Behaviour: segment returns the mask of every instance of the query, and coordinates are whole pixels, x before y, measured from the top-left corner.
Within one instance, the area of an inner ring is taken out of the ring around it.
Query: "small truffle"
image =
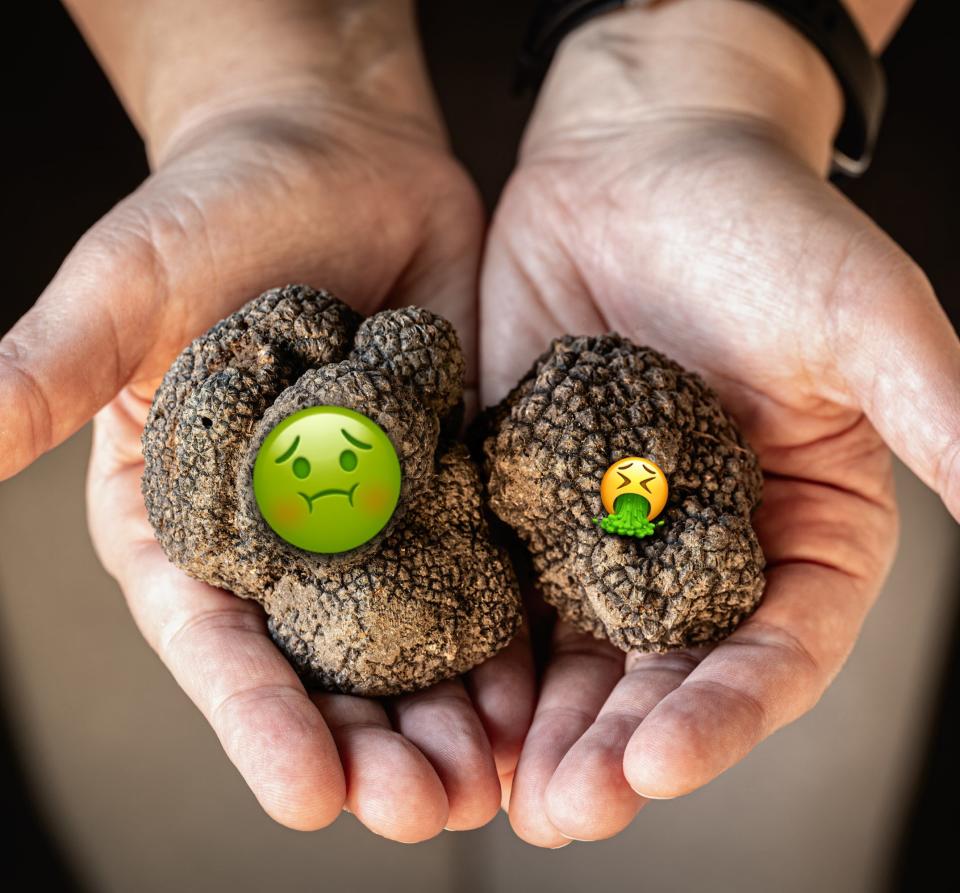
[[[761,496],[762,478],[758,462],[714,393],[698,377],[656,351],[613,334],[597,337],[564,337],[553,342],[514,390],[478,420],[490,508],[517,533],[530,552],[535,582],[563,619],[626,650],[661,652],[715,641],[729,634],[756,606],[764,589],[763,556],[749,518]],[[669,482],[668,500],[655,533],[642,539],[606,532],[594,519],[603,515],[599,486],[606,468],[625,455],[647,457],[662,468]]]
[[[175,361],[156,394],[142,440],[146,466],[141,487],[156,536],[170,560],[192,576],[263,604],[272,636],[308,684],[362,695],[384,695],[419,689],[472,668],[505,646],[519,626],[521,615],[517,583],[508,558],[492,541],[482,507],[480,476],[465,447],[452,439],[462,408],[463,358],[452,325],[425,309],[387,310],[365,320],[330,294],[297,284],[266,292],[195,340]],[[314,405],[336,405],[367,415],[387,433],[400,461],[402,484],[396,510],[385,528],[368,543],[338,555],[301,551],[276,535],[260,516],[251,484],[256,453],[270,430],[287,416]]]

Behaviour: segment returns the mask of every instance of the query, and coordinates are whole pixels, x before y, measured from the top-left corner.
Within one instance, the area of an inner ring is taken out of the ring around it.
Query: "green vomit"
[[[651,504],[642,495],[631,493],[620,495],[614,502],[614,513],[606,516],[601,519],[593,518],[594,523],[598,524],[604,531],[620,535],[641,538],[654,534],[656,527],[662,526],[665,521],[661,520],[655,524],[648,519]]]

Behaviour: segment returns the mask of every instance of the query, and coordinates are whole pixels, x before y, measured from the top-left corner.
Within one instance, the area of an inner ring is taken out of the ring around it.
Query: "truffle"
[[[462,410],[463,357],[451,324],[417,307],[383,311],[365,320],[329,293],[294,284],[266,292],[198,338],[177,358],[157,391],[143,435],[145,466],[142,489],[151,523],[168,558],[191,576],[263,604],[272,636],[308,684],[355,694],[384,695],[419,689],[472,668],[506,645],[518,627],[521,615],[517,583],[508,558],[492,541],[482,506],[480,477],[465,447],[454,440]],[[396,449],[402,474],[398,504],[385,528],[370,541],[345,553],[325,554],[303,551],[280,538],[261,518],[252,488],[252,472],[259,447],[273,427],[294,412],[316,405],[332,405],[360,412],[381,427]]]
[[[654,350],[613,334],[596,337],[564,337],[554,341],[510,394],[478,420],[490,508],[518,534],[530,553],[535,583],[564,620],[625,650],[661,652],[711,642],[728,635],[756,606],[763,591],[763,556],[749,518],[761,498],[762,478],[758,462],[716,396],[700,378]],[[669,483],[669,495],[654,532],[644,538],[616,535],[595,522],[602,513],[600,484],[607,467],[624,456],[648,458],[661,467]]]

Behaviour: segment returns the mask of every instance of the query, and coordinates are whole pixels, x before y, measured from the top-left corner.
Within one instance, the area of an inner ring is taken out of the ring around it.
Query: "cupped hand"
[[[139,438],[158,379],[188,341],[268,287],[301,281],[329,288],[364,313],[411,302],[436,310],[457,325],[472,373],[474,362],[476,270],[483,216],[472,185],[447,151],[441,129],[432,115],[404,116],[306,89],[260,96],[198,113],[154,154],[155,169],[147,181],[83,236],[41,298],[0,344],[0,476],[9,476],[69,435],[97,411],[88,484],[89,519],[97,551],[117,580],[145,637],[210,722],[227,752],[269,815],[292,828],[311,829],[330,823],[345,806],[374,832],[402,841],[422,840],[445,828],[471,828],[487,822],[501,805],[498,772],[511,773],[533,705],[522,646],[516,645],[473,673],[417,694],[383,701],[307,692],[270,639],[260,607],[190,579],[167,562],[147,521],[139,486],[143,465]]]
[[[656,46],[629,43],[626,13],[585,26],[560,52],[526,134],[521,159],[493,221],[481,282],[481,377],[484,403],[500,398],[554,335],[614,331],[659,349],[703,375],[738,419],[762,463],[766,491],[754,521],[767,561],[765,597],[756,613],[719,646],[663,655],[625,654],[558,623],[532,724],[516,771],[509,803],[510,820],[521,838],[544,847],[609,836],[626,827],[647,798],[673,798],[702,786],[746,755],[763,738],[811,708],[840,669],[889,568],[898,531],[889,450],[897,454],[960,515],[960,346],[924,275],[900,249],[823,178],[829,143],[792,103],[782,119],[771,113],[793,88],[781,71],[756,71],[739,50],[728,65],[714,37],[684,43],[673,24]],[[701,91],[692,99],[657,69],[658,58],[685,59],[682,76],[696,81],[696,54],[705,51],[700,76],[746,76],[744,105],[729,86],[712,106]],[[769,108],[750,109],[755,97],[766,97]]]

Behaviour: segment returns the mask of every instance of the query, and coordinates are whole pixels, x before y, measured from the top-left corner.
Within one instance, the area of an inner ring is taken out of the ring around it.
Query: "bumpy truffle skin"
[[[516,388],[478,421],[485,456],[484,469],[491,508],[529,547],[536,583],[565,620],[628,651],[662,652],[715,641],[729,634],[756,606],[763,592],[763,556],[749,519],[761,496],[762,478],[757,460],[717,398],[700,378],[657,352],[612,334],[598,337],[565,337],[554,341]],[[649,457],[664,470],[671,490],[656,533],[643,539],[606,533],[593,520],[603,515],[599,486],[604,472],[615,460],[629,455]]]
[[[195,340],[175,361],[157,392],[143,436],[145,466],[142,487],[150,521],[168,558],[192,576],[263,604],[271,633],[306,682],[328,689],[367,695],[386,695],[419,689],[472,668],[507,644],[521,622],[516,579],[507,557],[492,543],[482,507],[480,476],[466,449],[447,435],[462,406],[463,360],[454,329],[445,320],[417,307],[383,312],[365,320],[328,293],[297,285],[266,292]],[[371,541],[349,552],[326,556],[301,550],[279,538],[261,519],[252,489],[252,471],[257,452],[270,430],[291,413],[325,403],[362,412],[382,427],[395,446],[402,470],[401,498],[389,524]]]

